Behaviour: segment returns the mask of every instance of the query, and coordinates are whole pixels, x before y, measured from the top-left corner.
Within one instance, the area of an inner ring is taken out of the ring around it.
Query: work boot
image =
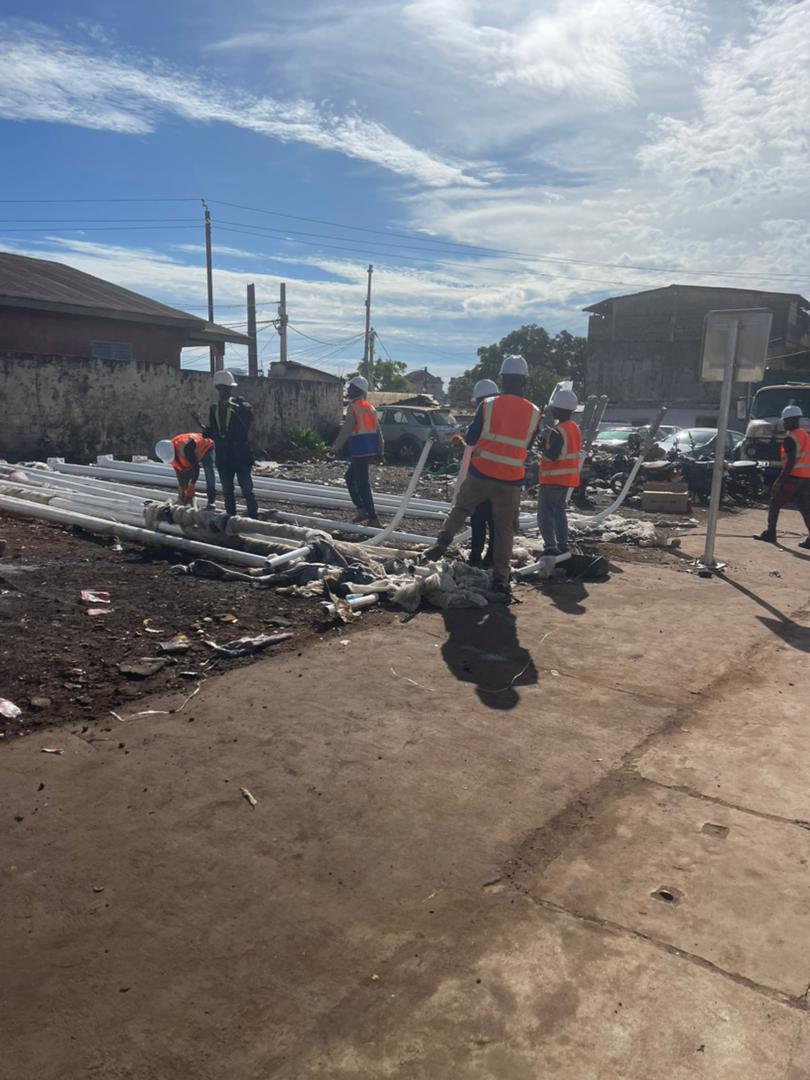
[[[767,529],[753,538],[756,540],[773,544],[777,544],[777,537],[776,533],[769,531]]]
[[[359,510],[355,515],[352,520],[353,523],[358,524],[364,524],[369,520],[369,516],[366,510]]]
[[[368,517],[367,522],[368,526],[375,528],[383,528],[382,523],[379,518],[376,514],[374,516]]]
[[[511,597],[511,583],[507,580],[497,579],[493,581],[491,591],[496,594]]]
[[[799,542],[798,547],[810,550],[810,537],[809,537],[803,541]]]
[[[423,559],[426,561],[435,561],[445,556],[447,552],[449,545],[440,541],[438,541],[423,553]]]
[[[471,551],[468,558],[468,565],[478,568],[482,567],[484,564],[480,552],[475,552]]]

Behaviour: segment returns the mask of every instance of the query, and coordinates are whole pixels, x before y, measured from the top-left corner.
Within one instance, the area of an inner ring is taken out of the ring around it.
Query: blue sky
[[[449,377],[474,363],[475,350],[525,322],[584,333],[583,306],[608,295],[683,281],[809,292],[810,0],[325,0],[115,4],[84,0],[34,4],[5,1],[0,22],[0,134],[4,151],[0,195],[0,248],[54,258],[202,315],[205,305],[200,197],[208,199],[214,223],[216,317],[227,324],[243,322],[245,284],[255,281],[260,320],[271,318],[280,280],[287,281],[291,355],[331,370],[349,370],[360,352],[366,265],[374,263],[373,321],[384,353]],[[259,336],[263,362],[277,356],[277,337],[271,326]],[[236,348],[227,362],[244,363]]]

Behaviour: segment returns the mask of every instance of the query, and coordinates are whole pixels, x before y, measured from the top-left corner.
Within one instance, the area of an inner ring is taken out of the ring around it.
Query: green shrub
[[[297,428],[290,433],[286,447],[287,454],[291,459],[300,461],[307,460],[322,460],[329,456],[330,448],[328,444],[321,439],[319,435],[310,428]]]

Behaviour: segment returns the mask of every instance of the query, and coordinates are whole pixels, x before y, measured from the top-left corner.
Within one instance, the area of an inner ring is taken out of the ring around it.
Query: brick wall
[[[120,457],[152,453],[156,440],[195,428],[192,411],[205,418],[209,404],[216,399],[209,373],[185,371],[160,363],[133,362],[125,364],[77,359],[22,358],[0,354],[0,397],[4,421],[0,426],[0,457],[15,461],[61,456],[77,461],[88,461],[100,453],[113,453]],[[337,382],[243,377],[239,380],[238,393],[251,402],[255,412],[253,443],[258,456],[270,456],[293,428],[308,426],[328,438],[336,430],[342,415],[341,385]]]
[[[164,363],[179,367],[181,346],[185,335],[183,329],[112,319],[105,319],[2,307],[0,311],[0,353],[21,353],[54,356],[90,357],[90,346],[93,341],[130,343],[134,360],[155,363]]]

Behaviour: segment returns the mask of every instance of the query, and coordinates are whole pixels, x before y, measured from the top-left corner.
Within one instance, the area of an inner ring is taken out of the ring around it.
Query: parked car
[[[594,450],[612,452],[627,448],[630,437],[638,433],[638,429],[631,426],[612,426],[598,431],[593,446]]]
[[[717,428],[690,428],[679,430],[656,444],[665,453],[675,450],[695,460],[714,460],[717,432]],[[726,437],[726,448],[725,459],[730,460],[736,460],[739,456],[739,448],[743,441],[743,436],[740,432],[728,430]]]
[[[429,435],[433,434],[436,442],[431,456],[444,457],[449,456],[451,439],[463,431],[449,409],[393,405],[381,409],[380,421],[387,456],[402,463],[410,464],[417,460]]]

